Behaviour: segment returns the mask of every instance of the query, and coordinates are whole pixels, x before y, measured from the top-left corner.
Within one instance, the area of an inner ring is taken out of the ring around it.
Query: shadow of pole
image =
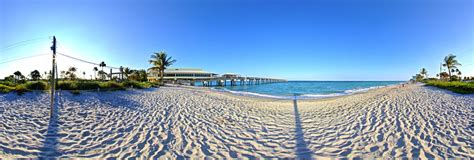
[[[295,133],[296,145],[295,152],[296,150],[297,159],[311,159],[312,157],[312,152],[308,147],[305,140],[304,139],[304,135],[303,128],[301,124],[300,114],[299,114],[297,102],[297,95],[295,94],[293,99],[295,123]]]
[[[59,98],[59,94],[55,99],[54,111],[51,114],[48,126],[42,148],[41,147],[38,159],[55,159],[61,155],[61,154],[58,150],[58,134],[59,126],[58,121],[59,113],[58,115]]]

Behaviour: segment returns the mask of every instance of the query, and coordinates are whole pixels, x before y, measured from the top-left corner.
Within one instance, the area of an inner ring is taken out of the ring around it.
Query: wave
[[[297,100],[298,99],[314,99],[327,98],[340,96],[349,95],[345,93],[333,93],[331,94],[305,94],[298,96]]]
[[[346,90],[341,93],[321,94],[302,94],[297,96],[285,95],[274,95],[259,93],[243,91],[238,91],[230,90],[226,88],[211,88],[212,90],[224,92],[228,92],[233,94],[246,96],[259,97],[265,98],[280,99],[318,99],[335,97],[349,95],[353,94],[366,92],[375,89],[392,86],[399,85],[397,84],[390,84],[392,85],[376,86],[366,88],[362,88],[352,89]]]
[[[257,93],[253,92],[239,91],[235,91],[224,88],[212,88],[212,90],[224,92],[227,92],[238,95],[250,96],[257,97],[269,98],[278,99],[291,99],[294,97],[292,96],[281,96],[265,94]]]

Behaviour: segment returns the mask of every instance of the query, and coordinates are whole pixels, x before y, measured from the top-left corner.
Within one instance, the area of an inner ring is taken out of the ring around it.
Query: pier
[[[227,77],[218,77],[206,79],[195,80],[191,80],[191,85],[195,85],[196,82],[202,82],[202,86],[210,87],[215,86],[228,86],[249,85],[255,85],[264,84],[275,83],[286,82],[286,80],[282,79],[269,78],[257,77],[244,77],[240,76],[238,77],[229,78]]]
[[[230,73],[223,74],[221,75],[209,72],[203,71],[202,69],[184,68],[176,68],[172,69],[166,69],[163,78],[165,82],[177,83],[182,84],[188,84],[192,86],[196,86],[196,84],[201,84],[206,87],[219,86],[227,86],[250,85],[256,85],[274,83],[287,82],[287,80],[274,78],[273,78],[242,76],[238,74]],[[148,81],[158,81],[160,75],[156,72],[149,72],[148,75]]]

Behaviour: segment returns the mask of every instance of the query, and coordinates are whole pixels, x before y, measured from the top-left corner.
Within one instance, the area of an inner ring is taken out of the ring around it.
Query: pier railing
[[[244,77],[238,76],[240,77],[214,77],[206,79],[194,80],[193,80],[191,84],[194,85],[194,83],[199,81],[202,82],[203,87],[204,86],[225,86],[230,85],[228,86],[248,85],[256,85],[263,84],[276,83],[287,82],[287,80],[281,79],[272,78],[254,77]]]

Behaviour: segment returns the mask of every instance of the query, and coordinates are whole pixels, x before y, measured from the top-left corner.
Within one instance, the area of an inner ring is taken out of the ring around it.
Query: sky
[[[243,0],[198,0],[155,1],[139,0],[111,1],[95,0],[55,1],[49,0],[0,0],[0,79],[18,70],[26,74],[37,68],[41,73],[51,70],[51,36],[55,35],[59,43],[58,52],[97,63],[103,61],[109,66],[117,67],[122,66],[137,69],[145,69],[152,66],[147,62],[153,52],[165,51],[177,61],[172,68],[199,68],[216,73],[236,73],[247,76],[254,76],[284,78],[290,80],[408,80],[422,68],[426,68],[430,77],[438,74],[443,58],[449,54],[455,54],[458,60],[463,66],[459,67],[464,76],[474,76],[474,1],[470,0],[357,0],[286,0],[267,0],[263,1]],[[79,77],[91,78],[94,65],[81,62],[58,55],[58,70],[64,70],[72,66],[79,68]]]

